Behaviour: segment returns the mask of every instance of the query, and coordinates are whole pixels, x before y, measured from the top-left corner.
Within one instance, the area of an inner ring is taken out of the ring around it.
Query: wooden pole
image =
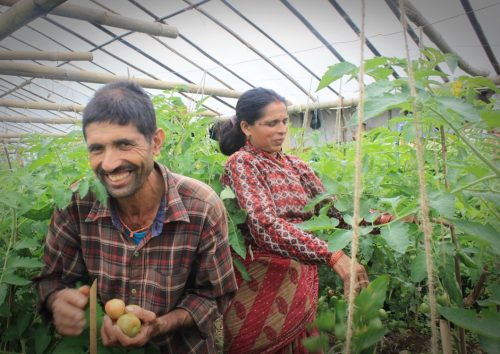
[[[17,116],[0,116],[0,122],[21,123],[31,123],[54,124],[73,124],[81,122],[80,119],[64,117],[39,117]]]
[[[31,109],[50,110],[63,111],[82,112],[84,108],[84,105],[74,104],[63,104],[47,102],[25,101],[8,99],[0,98],[0,106],[16,108]]]
[[[140,85],[145,88],[165,90],[178,89],[182,92],[197,93],[202,93],[206,95],[233,98],[237,98],[242,94],[234,90],[201,86],[179,82],[170,82],[159,80],[139,78],[134,78],[109,74],[72,69],[58,68],[45,66],[34,64],[7,62],[0,65],[0,74],[16,76],[24,76],[57,80],[68,81],[75,81],[97,83],[103,84],[121,80],[131,80],[136,82]]]
[[[8,36],[23,26],[37,18],[48,13],[50,11],[67,0],[21,0],[14,3],[12,7],[0,15],[0,41]]]
[[[95,9],[73,4],[64,4],[50,11],[50,14],[65,17],[86,21],[94,24],[105,25],[147,34],[172,38],[176,38],[179,33],[176,27],[167,25],[157,22],[149,22],[129,17],[123,16],[107,11]],[[10,6],[17,5],[17,3],[24,0],[1,0],[0,5]],[[64,1],[59,0],[59,4]],[[30,0],[29,2],[34,2],[34,0]],[[36,0],[37,3],[42,1]]]
[[[89,52],[61,52],[39,51],[0,51],[0,60],[35,60],[58,61],[93,61],[93,53]]]

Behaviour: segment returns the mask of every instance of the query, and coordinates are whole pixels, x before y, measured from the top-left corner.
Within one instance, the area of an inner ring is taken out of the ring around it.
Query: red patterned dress
[[[251,278],[249,282],[244,281],[238,273],[238,292],[232,304],[224,316],[225,352],[234,353],[308,353],[299,342],[307,336],[306,325],[314,320],[316,312],[318,289],[317,264],[327,264],[332,254],[328,249],[327,244],[310,233],[299,229],[294,225],[310,218],[313,214],[302,211],[310,199],[325,191],[324,186],[308,165],[298,158],[283,153],[275,154],[265,152],[247,143],[244,147],[229,157],[222,180],[223,184],[232,188],[236,195],[239,204],[248,214],[246,223],[249,233],[245,235],[248,250],[246,259],[242,260]]]

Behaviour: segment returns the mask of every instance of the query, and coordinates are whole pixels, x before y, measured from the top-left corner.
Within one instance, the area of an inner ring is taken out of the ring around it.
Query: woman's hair
[[[282,102],[286,104],[286,100],[271,89],[267,89],[259,87],[244,92],[239,98],[236,105],[236,114],[233,118],[222,121],[216,124],[215,133],[216,140],[218,140],[221,152],[228,156],[234,153],[244,146],[247,138],[241,129],[240,124],[243,120],[250,125],[254,125],[256,121],[263,117],[265,107],[273,102]]]
[[[97,90],[92,98],[83,111],[82,127],[85,138],[85,129],[89,124],[94,123],[107,122],[124,126],[130,124],[136,127],[139,132],[150,142],[157,129],[155,111],[152,102],[148,95],[141,86],[131,81],[117,81],[106,85]]]

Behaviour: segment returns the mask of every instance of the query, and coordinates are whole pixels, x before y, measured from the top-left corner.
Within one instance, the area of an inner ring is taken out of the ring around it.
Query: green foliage
[[[388,276],[383,275],[377,278],[370,283],[367,288],[363,289],[357,297],[355,301],[356,312],[355,313],[353,329],[353,353],[363,353],[371,348],[384,336],[387,331],[384,327],[382,321],[387,316],[383,308],[388,288],[389,280]],[[336,340],[333,348],[337,353],[343,350],[347,317],[347,304],[345,300],[333,295],[325,295],[320,297],[318,307],[319,309],[317,318],[311,326],[315,327],[321,332],[318,336],[309,338],[301,343],[310,351],[327,350],[331,344],[328,340],[328,335],[336,336]]]
[[[405,72],[408,64],[403,59],[376,57],[365,62],[366,74],[375,80],[366,87],[365,121],[392,109],[395,114],[387,126],[365,132],[363,143],[363,177],[359,261],[367,267],[370,277],[376,279],[356,300],[354,351],[361,353],[372,352],[378,341],[389,331],[403,330],[409,326],[427,331],[428,303],[423,238],[419,225],[403,222],[408,215],[419,216],[419,200],[414,141],[421,138],[425,147],[425,174],[433,224],[432,237],[432,253],[437,290],[444,305],[439,310],[443,317],[477,335],[484,350],[491,352],[498,344],[496,333],[500,300],[498,258],[500,251],[500,180],[498,153],[498,131],[500,114],[494,103],[477,100],[477,92],[486,88],[498,93],[498,89],[489,79],[461,76],[448,84],[436,80],[446,75],[435,70],[436,65],[446,63],[452,71],[456,66],[456,57],[426,47],[423,57],[409,64],[414,67],[418,97],[415,102],[423,122],[423,137],[416,137],[413,121],[413,100],[409,94],[408,79],[402,75],[398,80],[387,79],[395,67]],[[12,352],[34,352],[38,354],[57,352],[86,352],[87,338],[59,338],[51,327],[43,324],[36,310],[36,300],[30,280],[40,271],[44,239],[52,211],[68,204],[73,191],[84,195],[92,191],[105,201],[106,191],[90,171],[85,145],[79,131],[62,138],[35,136],[18,148],[18,156],[8,162],[2,156],[0,160],[0,184],[3,188],[0,209],[0,349]],[[247,252],[239,227],[247,216],[238,206],[234,194],[219,183],[225,159],[208,133],[212,119],[200,116],[203,100],[188,108],[175,92],[166,92],[153,98],[159,124],[168,134],[159,160],[173,171],[206,182],[219,194],[227,208],[230,243],[235,253],[244,258]],[[323,181],[328,192],[312,201],[305,209],[312,212],[319,201],[326,204],[315,217],[300,225],[326,241],[331,250],[349,249],[352,236],[351,226],[360,220],[353,220],[354,142],[317,147],[300,152],[301,157],[313,167]],[[342,351],[347,303],[339,294],[343,285],[330,269],[322,268],[320,280],[321,293],[317,325],[323,334],[306,342],[308,347],[329,349],[331,335],[338,339],[332,350]],[[358,69],[351,63],[341,63],[330,67],[320,83],[318,90],[341,78],[357,78]],[[471,293],[484,269],[489,269],[485,290],[472,309],[462,310],[463,298]],[[383,211],[393,214],[397,219],[388,224],[379,226],[372,224]],[[327,210],[332,205],[342,212],[343,220],[328,217]],[[235,256],[234,265],[245,278],[249,277],[239,258]],[[456,282],[454,256],[459,260],[462,283]],[[100,352],[115,353],[114,349],[99,348]],[[455,242],[447,223],[454,225]],[[442,157],[446,145],[446,160]],[[388,312],[382,316],[382,307]]]

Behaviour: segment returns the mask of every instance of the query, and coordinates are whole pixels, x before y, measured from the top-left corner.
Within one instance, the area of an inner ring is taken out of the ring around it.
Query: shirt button
[[[134,294],[136,294],[137,290],[134,288],[135,289],[131,289],[131,293]]]
[[[134,252],[134,257],[139,257],[140,253],[139,255],[139,252]]]

